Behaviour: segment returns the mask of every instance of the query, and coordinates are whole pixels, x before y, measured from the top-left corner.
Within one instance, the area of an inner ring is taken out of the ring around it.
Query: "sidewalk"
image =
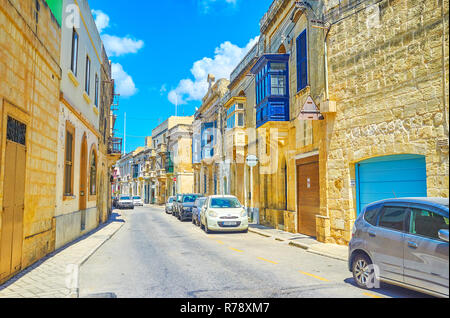
[[[30,267],[21,272],[4,284],[0,286],[0,298],[79,298],[79,283],[78,279],[79,267],[84,263],[107,241],[124,225],[124,221],[114,212],[110,220],[95,230],[50,254]]]
[[[300,234],[296,234],[283,231],[261,225],[251,224],[250,225],[249,231],[263,236],[275,239],[275,240],[284,242],[292,246],[298,247],[303,249],[308,252],[332,258],[348,262],[348,247],[334,244],[322,243],[319,242],[312,237]]]

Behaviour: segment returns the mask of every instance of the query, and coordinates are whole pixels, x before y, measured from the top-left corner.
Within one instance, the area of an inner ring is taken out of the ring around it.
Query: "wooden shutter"
[[[307,50],[307,34],[305,29],[297,39],[297,91],[299,91],[306,87],[308,83],[308,65],[307,61],[308,57]]]

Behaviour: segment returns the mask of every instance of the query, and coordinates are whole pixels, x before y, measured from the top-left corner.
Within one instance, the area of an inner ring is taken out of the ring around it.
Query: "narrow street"
[[[310,253],[298,248],[252,233],[205,234],[201,229],[194,226],[189,222],[182,223],[170,215],[165,214],[162,208],[143,207],[132,210],[115,211],[125,220],[125,225],[82,266],[80,272],[80,297],[109,293],[120,298],[303,298],[380,298],[427,297],[429,296],[398,287],[382,284],[382,289],[366,291],[354,286],[352,275],[347,269],[346,262]]]

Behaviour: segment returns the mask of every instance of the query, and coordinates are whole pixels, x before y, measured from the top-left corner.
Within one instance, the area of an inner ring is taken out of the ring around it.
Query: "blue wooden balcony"
[[[289,70],[288,66],[289,54],[263,54],[250,72],[255,75],[256,99],[256,126],[258,128],[268,122],[275,121],[289,121]]]

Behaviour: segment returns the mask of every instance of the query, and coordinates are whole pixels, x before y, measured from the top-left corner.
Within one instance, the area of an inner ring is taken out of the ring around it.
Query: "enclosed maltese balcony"
[[[256,97],[256,123],[257,129],[268,122],[279,121],[289,121],[289,84],[288,86],[289,71],[288,66],[289,54],[263,54],[250,72],[255,75]]]

